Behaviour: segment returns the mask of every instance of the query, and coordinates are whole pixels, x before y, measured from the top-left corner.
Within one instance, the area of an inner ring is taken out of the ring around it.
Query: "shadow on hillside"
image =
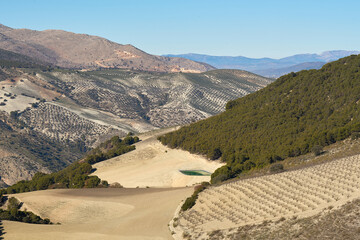
[[[2,196],[0,206],[3,206],[6,202],[8,200],[8,196]]]
[[[0,240],[3,240],[4,239],[3,235],[5,234],[4,230],[4,226],[3,228],[2,224],[3,226],[2,221],[0,221]]]

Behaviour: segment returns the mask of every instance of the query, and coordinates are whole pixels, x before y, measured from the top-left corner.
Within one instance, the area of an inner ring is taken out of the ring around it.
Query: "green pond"
[[[204,170],[178,170],[185,175],[196,176],[210,176],[211,174],[211,173]]]

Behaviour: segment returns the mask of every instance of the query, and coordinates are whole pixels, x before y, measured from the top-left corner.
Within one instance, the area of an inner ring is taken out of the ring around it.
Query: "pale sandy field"
[[[175,128],[171,129],[159,130],[144,134],[139,136],[142,141],[136,144],[136,150],[103,162],[98,163],[92,166],[97,169],[93,174],[110,183],[117,182],[121,184],[125,187],[144,187],[148,186],[153,187],[183,187],[188,186],[205,181],[210,181],[210,176],[188,176],[183,174],[178,170],[204,170],[211,173],[224,164],[217,161],[209,161],[202,156],[191,154],[185,151],[177,149],[171,149],[163,145],[157,140],[157,136],[161,135]]]
[[[24,203],[23,207],[36,213],[43,217],[49,218],[54,222],[61,222],[61,225],[44,225],[28,224],[16,222],[4,221],[3,224],[5,231],[4,240],[28,240],[67,239],[71,240],[88,239],[102,239],[106,240],[119,239],[127,239],[131,240],[138,239],[150,240],[155,239],[172,239],[171,234],[167,225],[170,221],[179,203],[193,192],[192,188],[150,189],[105,189],[49,190],[18,194],[13,195]]]

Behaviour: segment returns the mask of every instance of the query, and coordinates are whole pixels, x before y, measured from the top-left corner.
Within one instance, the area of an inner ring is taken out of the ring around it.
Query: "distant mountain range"
[[[41,62],[65,68],[88,69],[111,68],[124,68],[136,70],[163,72],[193,72],[197,73],[215,69],[207,64],[195,62],[187,59],[158,56],[149,54],[131,45],[122,45],[97,36],[93,36],[85,34],[77,34],[60,30],[52,30],[38,31],[26,29],[14,29],[0,24],[0,49],[6,50],[27,56]]]
[[[268,77],[277,78],[285,74],[302,70],[317,69],[321,68],[325,63],[337,60],[340,58],[355,54],[360,54],[360,51],[353,51],[336,50],[332,51],[327,51],[320,54],[299,54],[279,59],[265,58],[249,58],[241,56],[231,57],[233,56],[214,56],[190,53],[191,54],[181,54],[177,55],[169,54],[163,56],[172,57],[180,57],[189,59],[194,61],[206,63],[220,69],[239,69],[248,71]]]
[[[78,34],[61,30],[50,30],[38,31],[27,29],[14,29],[0,24],[0,49],[27,56],[28,58],[34,60],[29,62],[57,66],[64,68],[92,70],[110,68],[117,68],[146,71],[161,72],[189,72],[196,73],[205,72],[216,68],[223,69],[239,69],[255,73],[266,77],[277,78],[282,75],[295,71],[321,68],[325,63],[354,54],[359,54],[359,51],[345,51],[341,50],[329,51],[318,54],[300,54],[279,59],[265,58],[261,58],[257,59],[240,56],[235,57],[227,56],[214,56],[190,53],[186,54],[174,55],[170,54],[162,56],[151,55],[129,44],[125,45],[119,44],[97,36],[93,36],[85,34]],[[11,59],[12,61],[16,58],[14,54]]]

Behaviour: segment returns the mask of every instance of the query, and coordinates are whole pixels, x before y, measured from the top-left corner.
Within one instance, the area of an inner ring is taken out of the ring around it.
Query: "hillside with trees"
[[[0,191],[1,196],[4,194],[10,194],[57,188],[92,188],[100,186],[107,187],[108,185],[107,181],[102,181],[96,176],[89,176],[94,170],[91,165],[92,164],[126,153],[135,149],[135,146],[131,145],[139,141],[138,137],[129,135],[123,139],[121,139],[117,136],[115,136],[109,140],[103,143],[98,147],[89,152],[86,157],[76,162],[57,172],[47,174],[39,172],[35,174],[31,180],[23,180],[7,188]]]
[[[11,185],[22,179],[30,179],[35,173],[40,171],[46,173],[48,173],[60,170],[82,157],[88,149],[87,149],[81,141],[64,143],[47,138],[40,133],[26,127],[23,121],[17,118],[17,112],[12,112],[10,115],[4,112],[0,112],[0,172],[1,180],[5,182],[6,184]]]
[[[182,125],[197,121],[224,111],[227,102],[258,90],[274,80],[266,78],[248,72],[236,70],[215,70],[202,73],[165,73],[149,72],[119,69],[111,69],[83,72],[74,70],[46,67],[35,67],[38,62],[33,63],[35,68],[31,68],[31,59],[15,53],[0,50],[0,121],[5,122],[12,128],[0,131],[0,179],[8,185],[12,185],[21,180],[29,180],[38,171],[49,173],[58,171],[83,156],[88,149],[95,148],[102,142],[114,135],[125,136],[127,132],[139,133],[162,127]],[[23,137],[18,137],[20,133]]]
[[[356,134],[360,131],[360,71],[360,55],[353,55],[325,65],[319,70],[303,71],[286,75],[259,91],[236,100],[228,102],[225,112],[218,115],[181,128],[177,131],[165,135],[159,138],[162,143],[173,148],[181,148],[194,153],[206,155],[210,159],[220,159],[227,164],[212,175],[212,182],[217,182],[232,178],[252,169],[260,168],[283,159],[308,153],[313,149],[328,145]]]
[[[17,199],[13,197],[8,198],[1,195],[0,197],[1,201],[0,200],[0,204],[2,207],[6,201],[7,205],[7,209],[0,209],[0,220],[5,220],[16,221],[35,224],[52,224],[49,219],[43,219],[39,216],[27,210],[23,211],[20,210],[22,203]]]

